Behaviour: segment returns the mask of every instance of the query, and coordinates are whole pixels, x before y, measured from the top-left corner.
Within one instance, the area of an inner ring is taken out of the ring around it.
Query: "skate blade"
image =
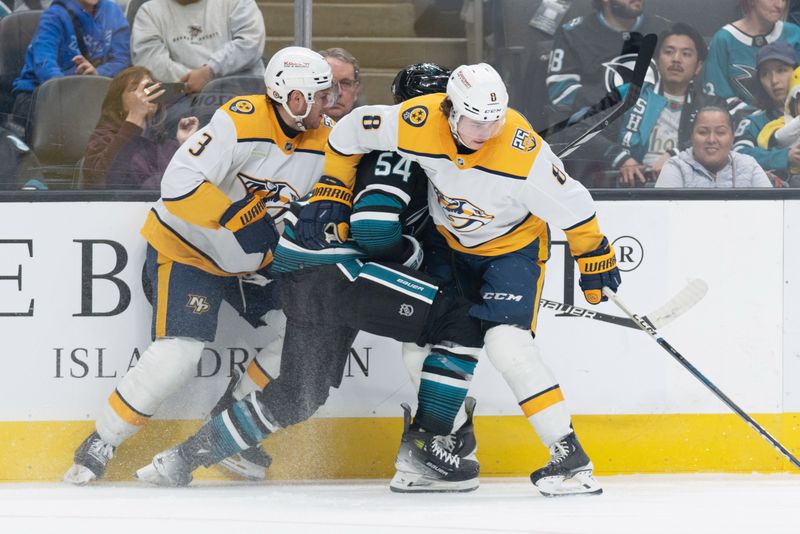
[[[154,465],[151,463],[137,470],[134,476],[137,480],[157,486],[164,486],[173,487],[177,485],[168,479],[160,474]]]
[[[479,486],[479,479],[477,478],[461,481],[444,481],[427,477],[421,474],[401,471],[397,471],[390,483],[390,491],[398,493],[438,493],[461,492],[468,492],[476,490]]]
[[[266,479],[267,469],[263,466],[254,463],[247,460],[240,455],[237,454],[221,461],[218,465],[233,474],[251,481],[262,481]]]
[[[545,477],[539,480],[535,485],[542,495],[546,497],[555,497],[579,495],[600,495],[603,491],[592,475],[592,470],[581,471],[567,478],[558,476],[550,477]]]
[[[63,482],[79,486],[83,486],[94,480],[97,478],[93,472],[85,466],[77,464],[73,464],[63,477]]]

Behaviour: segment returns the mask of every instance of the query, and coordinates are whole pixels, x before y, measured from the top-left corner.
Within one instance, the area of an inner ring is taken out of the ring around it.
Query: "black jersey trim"
[[[398,152],[403,152],[416,155],[421,156],[439,159],[445,159],[450,160],[450,157],[444,154],[435,154],[420,152],[413,151],[405,148],[398,147]]]
[[[563,229],[563,231],[569,231],[582,225],[585,224],[590,221],[594,218],[596,217],[596,212],[589,217],[567,228]]]
[[[330,140],[328,140],[327,145],[333,152],[343,157],[351,157],[354,155],[352,154],[347,154],[335,148],[330,142]]]
[[[124,397],[116,387],[115,392],[120,400],[132,411],[138,415],[143,417],[150,418],[152,417],[152,414],[146,414],[138,410],[131,405]]]
[[[533,395],[519,402],[518,404],[521,405],[538,397],[544,394],[549,392],[560,388],[560,384],[555,384],[557,385],[552,386]]]
[[[487,173],[510,178],[518,180],[523,180],[527,179],[527,176],[521,176],[508,173],[505,173],[501,171],[492,170],[485,167],[475,165],[477,166],[471,167],[480,170]]]
[[[237,143],[252,142],[265,142],[278,145],[274,139],[270,138],[253,137],[251,138],[243,138],[237,139]]]
[[[310,153],[324,156],[324,151],[322,151],[307,149],[298,148],[293,151],[297,153],[299,152]]]
[[[189,197],[195,193],[200,187],[206,183],[211,183],[204,179],[199,185],[187,193],[176,197],[167,198],[163,198],[163,202],[170,202],[179,201]]]

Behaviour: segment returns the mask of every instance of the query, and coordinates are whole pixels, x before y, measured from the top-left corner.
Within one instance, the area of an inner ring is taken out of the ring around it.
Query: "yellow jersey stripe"
[[[572,256],[575,257],[594,251],[599,247],[604,237],[600,230],[596,214],[593,214],[590,218],[564,230],[567,238]]]
[[[137,411],[127,403],[116,389],[110,396],[108,400],[111,407],[120,418],[127,423],[136,426],[142,426],[150,419],[149,415],[143,414]]]
[[[205,181],[189,193],[180,197],[170,199],[164,198],[163,203],[167,210],[175,216],[192,224],[211,229],[216,229],[220,227],[219,220],[232,203],[230,199],[218,188],[209,182]]]
[[[209,257],[202,251],[192,245],[160,219],[154,210],[151,210],[140,233],[159,253],[176,262],[192,266],[214,275],[221,276],[235,276],[247,273],[245,271],[232,273],[223,270]],[[264,257],[258,269],[260,269],[272,262],[273,255],[270,250]]]
[[[526,417],[530,417],[560,402],[564,401],[564,397],[559,385],[556,385],[525,400],[519,403],[522,410]]]
[[[262,391],[271,380],[269,376],[264,370],[254,358],[249,365],[246,372],[249,378],[259,387]]]
[[[521,249],[538,239],[547,234],[547,226],[544,221],[530,214],[521,224],[511,229],[508,233],[471,248],[462,245],[454,235],[450,233],[448,229],[440,225],[435,226],[444,237],[450,247],[458,252],[483,256],[496,256]]]
[[[173,262],[159,253],[157,261],[157,307],[155,311],[156,315],[156,324],[155,333],[156,337],[162,337],[166,336],[166,327],[169,292],[169,284]]]
[[[545,260],[540,260],[536,262],[539,267],[540,271],[536,284],[536,288],[534,296],[535,302],[530,329],[535,334],[540,306],[539,307],[545,275],[545,269],[546,267]],[[545,243],[540,242],[540,251],[543,246],[547,247]]]

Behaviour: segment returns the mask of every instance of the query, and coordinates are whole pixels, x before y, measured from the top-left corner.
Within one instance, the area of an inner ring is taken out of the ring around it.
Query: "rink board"
[[[150,313],[140,282],[145,245],[137,232],[150,205],[136,202],[4,203],[0,215],[0,323],[3,335],[0,381],[0,480],[51,480],[59,477],[111,390],[149,343]],[[622,297],[639,312],[648,313],[672,296],[691,278],[704,278],[711,288],[706,298],[679,320],[663,329],[661,333],[718,386],[757,419],[793,451],[800,445],[796,421],[800,406],[800,326],[796,290],[800,257],[798,200],[753,200],[749,201],[647,201],[597,202],[602,228],[615,245],[623,275]],[[537,341],[564,391],[580,435],[601,473],[721,471],[784,471],[789,465],[642,332],[591,319],[562,315],[544,309],[540,311]],[[396,342],[361,333],[351,352],[343,383],[313,421],[267,441],[276,456],[273,476],[280,478],[388,476],[400,431],[399,402],[414,400]],[[120,450],[118,465],[108,476],[127,477],[135,465],[198,426],[224,387],[231,367],[249,358],[275,334],[268,327],[252,330],[227,305],[222,311],[217,339],[206,351],[196,377],[184,391],[167,401],[149,427]],[[483,474],[514,475],[528,472],[547,457],[501,378],[487,361],[479,365],[471,393],[478,398],[478,430]],[[590,308],[577,290],[572,262],[566,261],[562,234],[556,231],[543,297],[612,315],[621,315],[611,303]],[[305,472],[302,458],[322,459],[337,449],[337,465]],[[315,445],[312,457],[297,453]]]

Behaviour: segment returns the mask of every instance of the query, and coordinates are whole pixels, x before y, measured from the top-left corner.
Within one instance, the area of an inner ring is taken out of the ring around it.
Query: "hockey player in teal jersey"
[[[760,166],[784,180],[788,178],[787,174],[790,162],[793,166],[800,167],[800,147],[758,147],[758,139],[760,132],[769,123],[784,116],[785,103],[789,90],[793,71],[797,64],[797,58],[794,48],[786,42],[775,42],[761,48],[758,53],[757,72],[763,91],[759,103],[762,109],[744,118],[739,122],[735,132],[734,150],[754,157]]]
[[[708,57],[704,69],[704,92],[725,98],[732,116],[746,111],[747,107],[755,108],[755,95],[758,90],[757,61],[758,50],[765,45],[776,42],[787,42],[800,54],[800,27],[792,23],[788,23],[781,20],[786,7],[786,0],[742,0],[742,7],[745,14],[743,18],[726,25],[715,34],[710,44]]]

